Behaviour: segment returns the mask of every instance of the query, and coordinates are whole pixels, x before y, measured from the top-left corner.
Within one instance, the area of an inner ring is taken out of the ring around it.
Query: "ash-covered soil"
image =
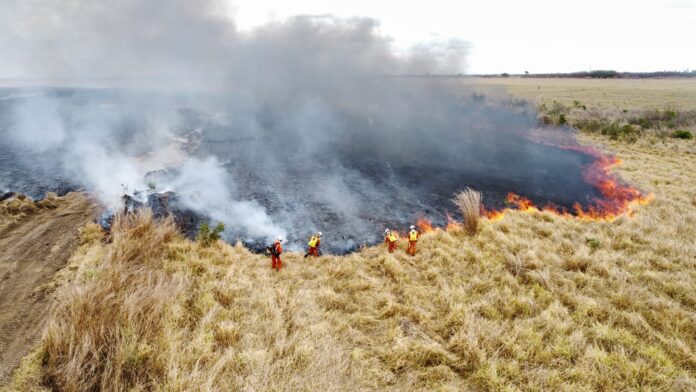
[[[41,197],[46,190],[62,194],[80,187],[100,197],[125,189],[142,191],[148,181],[156,184],[158,193],[173,191],[177,196],[169,208],[197,213],[189,222],[222,221],[227,225],[223,238],[231,242],[239,240],[258,248],[277,234],[285,234],[290,249],[303,248],[311,232],[324,232],[323,251],[342,253],[379,241],[386,227],[404,230],[422,216],[438,224],[446,223],[446,215],[459,216],[450,199],[466,186],[482,191],[486,208],[502,208],[510,191],[528,198],[538,205],[551,204],[568,208],[577,202],[586,205],[601,194],[582,178],[583,168],[594,160],[590,155],[536,143],[528,136],[537,123],[533,108],[490,101],[433,82],[369,79],[356,98],[352,90],[330,94],[323,90],[300,96],[259,97],[233,91],[218,94],[162,93],[112,89],[47,89],[33,95],[20,91],[1,91],[8,99],[0,100],[0,128],[7,137],[0,139],[0,188]],[[186,160],[206,161],[214,158],[214,165],[185,165]],[[53,133],[37,132],[37,138],[27,137],[43,127],[57,130]],[[557,130],[563,139],[573,139],[569,131]],[[121,195],[108,199],[118,204]],[[185,228],[190,236],[196,228]]]

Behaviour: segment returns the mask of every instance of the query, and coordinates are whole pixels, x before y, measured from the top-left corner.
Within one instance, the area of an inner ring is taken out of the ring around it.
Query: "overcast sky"
[[[432,39],[461,38],[471,44],[467,73],[481,73],[564,72],[597,69],[612,69],[624,71],[643,71],[696,69],[696,0],[593,0],[573,1],[551,0],[528,0],[524,1],[500,0],[473,1],[467,0],[421,0],[399,1],[359,0],[342,1],[308,0],[279,1],[275,0],[233,0],[235,4],[233,14],[239,28],[247,28],[300,13],[317,14],[334,14],[340,16],[368,16],[380,20],[382,32],[393,38],[397,46],[404,47]]]
[[[0,0],[0,78],[48,76],[119,76],[150,75],[164,68],[175,74],[218,75],[221,67],[230,67],[223,61],[241,57],[239,43],[253,31],[274,31],[254,28],[273,22],[282,22],[295,15],[331,15],[333,20],[367,17],[376,20],[378,25],[353,20],[355,39],[369,38],[361,48],[386,47],[406,57],[411,53],[430,53],[430,58],[443,62],[443,48],[466,61],[448,61],[457,67],[430,69],[434,72],[498,73],[532,73],[565,72],[610,69],[621,71],[651,71],[696,69],[696,0],[585,0],[581,1],[539,0],[514,1],[510,0],[419,0],[397,1],[367,0],[112,0]],[[320,46],[329,57],[352,50],[340,40]],[[306,44],[305,51],[314,49],[312,37],[292,36],[296,43]],[[331,35],[317,25],[311,31],[321,40]],[[334,34],[348,27],[339,21]],[[391,45],[382,38],[391,39]]]

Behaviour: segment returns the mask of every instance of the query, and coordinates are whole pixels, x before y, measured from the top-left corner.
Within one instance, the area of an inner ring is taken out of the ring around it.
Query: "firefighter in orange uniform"
[[[269,250],[271,254],[272,264],[272,268],[280,271],[282,267],[282,262],[280,256],[282,253],[282,246],[281,244],[283,240],[279,236],[274,243],[270,247],[269,245]]]
[[[419,237],[419,234],[414,225],[410,225],[409,238],[409,242],[407,251],[410,255],[415,256],[416,252],[416,244]]]
[[[388,250],[391,254],[397,247],[397,240],[398,238],[395,232],[391,231],[387,228],[385,231],[385,238],[384,243],[389,245],[388,246]]]
[[[314,235],[311,236],[309,241],[308,244],[308,250],[304,257],[306,258],[307,257],[311,255],[316,256],[314,257],[319,257],[319,249],[321,242],[322,232],[319,232]]]

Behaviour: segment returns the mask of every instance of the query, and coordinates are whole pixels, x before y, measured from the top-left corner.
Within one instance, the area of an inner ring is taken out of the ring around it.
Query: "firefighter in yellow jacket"
[[[409,241],[407,251],[407,253],[413,256],[415,256],[416,252],[416,244],[419,237],[419,234],[414,225],[410,225],[409,237]]]
[[[317,233],[311,236],[309,241],[308,244],[308,250],[304,257],[306,258],[307,257],[311,255],[318,257],[319,255],[319,249],[321,242],[322,232],[317,232]]]
[[[395,232],[388,229],[386,229],[385,232],[385,237],[384,244],[385,242],[388,246],[388,250],[391,254],[397,247],[397,240],[398,238]]]

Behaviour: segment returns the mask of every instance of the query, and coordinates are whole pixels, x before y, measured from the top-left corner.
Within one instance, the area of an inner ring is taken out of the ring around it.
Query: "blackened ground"
[[[178,138],[200,129],[196,148],[187,152],[198,158],[217,157],[229,175],[226,184],[234,201],[254,200],[263,206],[275,224],[287,231],[289,248],[303,248],[310,233],[322,230],[324,251],[341,254],[380,240],[385,227],[404,231],[420,217],[427,217],[437,224],[445,224],[447,214],[459,217],[450,199],[467,186],[481,191],[487,208],[501,208],[509,191],[519,194],[540,205],[551,204],[569,208],[576,202],[586,205],[601,195],[582,179],[582,169],[594,159],[589,155],[535,143],[527,136],[536,123],[536,113],[530,108],[493,103],[465,91],[435,84],[417,85],[412,81],[371,79],[349,91],[309,91],[296,96],[250,97],[248,92],[176,97],[130,91],[59,89],[45,92],[66,114],[62,125],[67,133],[66,142],[93,134],[90,121],[108,117],[111,121],[97,129],[104,134],[103,147],[131,156],[139,156],[162,146],[152,145],[157,128],[167,124],[167,131]],[[61,154],[63,146],[45,151],[26,151],[4,138],[0,138],[0,187],[40,197],[46,190],[62,193],[86,184],[65,174],[64,167],[71,166]],[[224,236],[230,243],[240,239],[253,249],[264,249],[264,240],[250,237],[243,227],[229,221]],[[14,105],[32,103],[28,98],[0,100],[0,131],[16,125],[9,121]],[[200,219],[216,220],[214,210],[209,217],[194,213],[186,219],[187,233],[192,236]],[[172,198],[165,207],[186,214],[186,206]],[[82,112],[90,113],[90,117],[79,117]]]
[[[0,192],[11,191],[25,194],[35,199],[43,198],[46,192],[53,192],[61,196],[79,188],[78,182],[70,180],[63,173],[60,167],[55,164],[61,160],[50,154],[46,155],[20,149],[0,141]],[[34,164],[29,163],[25,157],[30,156]]]
[[[448,214],[455,218],[461,218],[451,200],[456,193],[468,187],[481,190],[486,208],[503,208],[508,192],[516,192],[529,198],[538,205],[553,204],[570,209],[576,201],[586,202],[600,196],[596,190],[582,180],[582,166],[592,162],[593,158],[584,154],[537,144],[520,138],[515,142],[523,144],[527,152],[524,159],[502,171],[494,162],[483,162],[483,167],[439,165],[437,156],[429,160],[414,160],[412,164],[398,161],[394,162],[377,155],[342,155],[340,169],[322,165],[323,161],[332,162],[324,153],[317,154],[315,165],[308,162],[287,168],[281,176],[255,170],[248,163],[243,142],[237,141],[226,147],[217,140],[215,148],[228,148],[230,158],[225,166],[237,183],[241,197],[259,201],[274,219],[279,219],[288,230],[290,243],[302,242],[311,232],[320,231],[324,233],[323,247],[330,253],[348,253],[363,244],[373,244],[379,241],[385,228],[395,228],[403,232],[420,217],[427,217],[437,225],[445,225]],[[287,164],[292,165],[292,158],[269,153],[269,159],[287,159]]]

